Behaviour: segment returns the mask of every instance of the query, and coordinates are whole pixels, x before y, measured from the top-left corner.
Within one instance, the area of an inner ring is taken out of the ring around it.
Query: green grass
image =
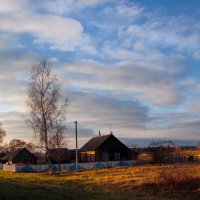
[[[200,166],[196,165],[188,165],[189,169],[194,168],[195,173],[195,183],[191,182],[181,188],[174,190],[169,189],[156,184],[157,172],[166,166],[142,166],[110,168],[108,169],[91,170],[79,172],[70,172],[58,173],[51,175],[47,173],[22,173],[0,172],[0,200],[30,200],[34,199],[43,200],[45,199],[50,200],[64,200],[68,199],[95,200],[95,199],[104,200],[114,199],[116,200],[139,199],[162,199],[192,199],[200,199],[200,186],[199,182],[200,174],[195,172],[200,171]]]

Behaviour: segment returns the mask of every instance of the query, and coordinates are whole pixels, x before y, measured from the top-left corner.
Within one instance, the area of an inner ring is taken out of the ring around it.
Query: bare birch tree
[[[6,135],[6,131],[3,129],[2,124],[0,121],[0,143],[4,142],[3,141],[3,139]]]
[[[29,85],[27,104],[29,108],[30,112],[30,118],[26,121],[30,124],[34,131],[37,137],[45,149],[49,166],[49,170],[52,170],[49,150],[51,143],[52,138],[58,133],[60,128],[64,127],[63,123],[65,119],[67,102],[67,98],[63,104],[60,104],[61,95],[60,92],[60,85],[58,84],[58,80],[56,74],[53,74],[50,67],[48,62],[45,60],[38,65],[32,67],[31,78]]]

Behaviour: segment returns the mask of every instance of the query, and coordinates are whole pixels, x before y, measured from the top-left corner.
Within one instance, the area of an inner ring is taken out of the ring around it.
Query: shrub
[[[170,188],[171,189],[176,189],[181,187],[191,182],[195,179],[195,170],[190,168],[190,166],[188,165],[173,165],[171,166],[165,166],[160,170],[157,173],[156,181],[158,185],[162,185]]]

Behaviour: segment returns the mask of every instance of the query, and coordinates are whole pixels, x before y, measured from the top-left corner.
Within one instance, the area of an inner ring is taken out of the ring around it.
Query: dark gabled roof
[[[56,148],[51,148],[53,149],[49,149],[49,152],[51,157],[55,157],[56,158],[58,156],[68,156],[68,148],[58,148],[60,149]]]
[[[81,151],[94,151],[102,144],[110,137],[114,135],[110,134],[108,135],[94,137],[87,142],[80,150]]]
[[[68,151],[68,148],[53,148],[49,149],[49,152],[64,152]]]
[[[13,161],[11,160],[15,159],[16,156],[24,149],[26,149],[28,151],[26,148],[19,148],[17,149],[3,157],[2,160]]]
[[[59,156],[63,156],[63,157],[67,156],[65,157],[71,157],[69,158],[74,157],[75,157],[76,153],[76,149],[61,148],[57,149],[59,148],[51,148],[53,149],[49,149],[50,156],[55,158]]]
[[[25,148],[19,148],[15,150],[8,154],[2,158],[2,162],[6,162],[19,163],[36,163],[37,161],[37,159],[35,155],[30,152],[30,151]]]

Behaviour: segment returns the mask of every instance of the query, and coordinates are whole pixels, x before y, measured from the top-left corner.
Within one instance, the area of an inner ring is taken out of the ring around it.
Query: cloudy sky
[[[170,139],[196,145],[200,139],[200,9],[200,0],[194,0],[98,0],[0,0],[0,120],[4,125],[7,135],[6,142],[14,138],[23,139],[27,141],[34,139],[31,129],[27,128],[25,121],[27,114],[27,108],[25,102],[27,95],[27,83],[29,79],[31,67],[45,58],[49,61],[54,72],[58,74],[59,80],[62,86],[62,95],[68,97],[69,103],[66,123],[68,130],[66,135],[69,147],[74,147],[74,120],[79,121],[79,142],[80,146],[89,138],[98,134],[99,129],[104,134],[109,134],[111,128],[115,135],[125,141],[129,145],[143,141],[147,143],[153,139]]]

